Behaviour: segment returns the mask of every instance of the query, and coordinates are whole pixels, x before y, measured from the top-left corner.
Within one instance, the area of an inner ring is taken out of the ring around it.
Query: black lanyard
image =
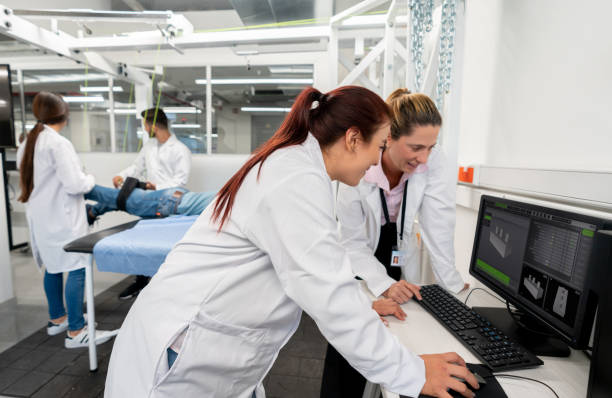
[[[406,180],[403,194],[402,209],[402,215],[400,229],[400,240],[403,240],[403,233],[405,220],[405,216],[406,202],[407,192],[408,180]],[[389,224],[390,220],[388,209],[383,189],[379,187],[379,192],[380,194],[383,211],[386,223]]]

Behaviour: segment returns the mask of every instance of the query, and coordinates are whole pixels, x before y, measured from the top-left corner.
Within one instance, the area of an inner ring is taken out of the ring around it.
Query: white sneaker
[[[48,321],[47,328],[47,334],[50,336],[54,336],[59,334],[67,330],[68,330],[68,319],[66,316],[66,318],[62,323],[58,324],[56,324],[50,321]],[[87,323],[87,315],[85,312],[83,315],[85,322],[86,325]],[[97,321],[95,324],[96,324],[97,327]]]
[[[84,327],[78,335],[71,337],[67,334],[65,341],[65,348],[71,349],[72,348],[77,348],[88,347],[89,339],[89,334],[87,328],[88,327]],[[99,330],[95,330],[96,338],[96,345],[102,344],[110,340],[114,335],[113,331]]]

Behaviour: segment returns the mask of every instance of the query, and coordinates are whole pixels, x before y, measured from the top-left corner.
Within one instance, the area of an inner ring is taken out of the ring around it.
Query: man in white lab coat
[[[149,139],[143,146],[133,164],[123,170],[113,178],[113,185],[117,188],[121,185],[126,177],[141,177],[147,182],[147,189],[162,189],[174,187],[186,187],[191,167],[191,153],[187,146],[178,140],[175,135],[170,132],[167,117],[164,110],[152,108],[142,112],[145,130],[150,137],[156,139]]]
[[[191,153],[187,146],[181,142],[177,138],[169,129],[167,116],[161,108],[152,108],[142,112],[145,130],[151,138],[143,146],[132,165],[123,170],[113,178],[113,185],[117,188],[123,184],[125,178],[130,177],[143,178],[146,182],[146,189],[158,190],[174,187],[184,188],[187,183],[191,167]],[[120,299],[129,299],[136,296],[148,283],[149,277],[138,275],[134,283],[126,288],[119,296]]]

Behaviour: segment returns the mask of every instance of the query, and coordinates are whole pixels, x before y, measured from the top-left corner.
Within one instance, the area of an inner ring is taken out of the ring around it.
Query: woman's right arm
[[[84,194],[92,190],[96,182],[93,176],[83,172],[81,163],[72,144],[67,140],[59,140],[57,145],[52,148],[52,152],[56,168],[57,177],[59,178],[65,190],[70,194]]]
[[[340,242],[348,251],[354,273],[365,281],[372,294],[379,297],[397,281],[388,276],[386,269],[374,256],[374,248],[370,247],[371,238],[369,237],[366,222],[366,211],[363,207],[360,193],[358,187],[352,187],[339,182],[336,204],[336,213],[340,227]]]
[[[419,392],[433,383],[445,387],[452,381],[451,372],[436,359],[422,359],[409,351],[394,338],[381,322],[353,275],[347,250],[339,243],[336,220],[333,216],[333,194],[330,184],[322,176],[314,174],[292,176],[267,193],[247,222],[244,232],[251,241],[269,256],[285,293],[314,319],[325,338],[348,360],[350,364],[372,382],[381,384],[391,391],[411,396],[418,396]],[[435,377],[426,379],[426,370],[430,375],[435,367]]]

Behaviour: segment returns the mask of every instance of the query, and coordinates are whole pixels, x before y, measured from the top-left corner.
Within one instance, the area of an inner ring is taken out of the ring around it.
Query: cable
[[[472,293],[476,290],[480,290],[485,292],[499,301],[505,304],[507,303],[503,300],[494,295],[488,291],[482,288],[473,288],[468,295],[463,303],[467,305],[467,302]]]
[[[552,387],[551,387],[547,384],[539,380],[534,379],[526,377],[513,375],[505,374],[494,374],[495,377],[509,378],[520,379],[536,382],[545,386],[552,391],[553,394],[558,398],[559,398],[559,396]]]

